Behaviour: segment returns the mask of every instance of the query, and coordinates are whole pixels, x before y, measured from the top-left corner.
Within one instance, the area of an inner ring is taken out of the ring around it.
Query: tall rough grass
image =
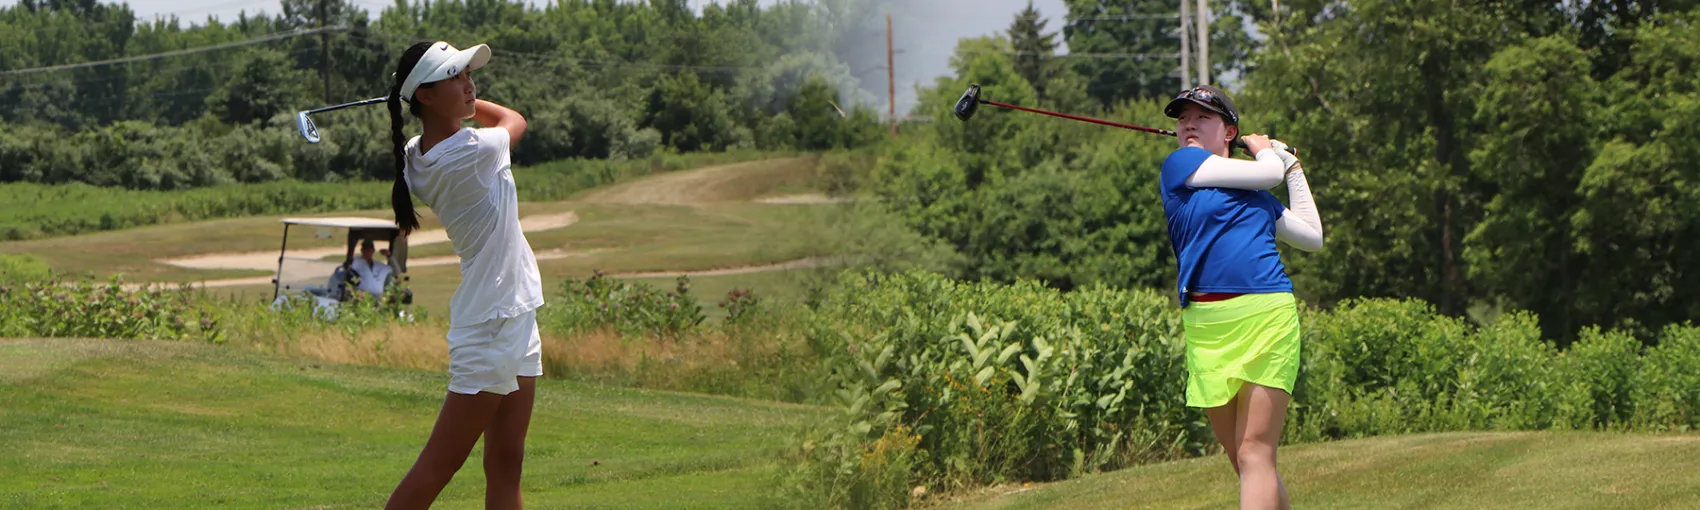
[[[447,369],[446,317],[431,316],[422,308],[384,300],[364,299],[341,304],[334,315],[325,314],[306,299],[287,300],[284,306],[273,306],[270,300],[224,297],[182,286],[135,288],[118,279],[98,280],[57,275],[29,256],[0,257],[0,337],[68,337],[202,341],[324,361],[436,371]],[[597,279],[565,282],[539,313],[546,376],[605,384],[802,402],[819,393],[824,379],[813,352],[795,336],[786,334],[796,313],[759,300],[747,289],[737,289],[727,297],[726,305],[738,309],[724,321],[707,321],[685,283],[667,292],[641,284]],[[571,290],[593,284],[603,292],[587,294]],[[607,309],[625,310],[601,316],[580,312]],[[678,302],[688,302],[690,307],[672,308]]]

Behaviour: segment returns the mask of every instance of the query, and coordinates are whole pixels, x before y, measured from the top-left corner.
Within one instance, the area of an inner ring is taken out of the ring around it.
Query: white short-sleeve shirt
[[[517,196],[509,152],[510,134],[504,127],[464,128],[436,145],[427,153],[420,152],[419,137],[412,138],[405,147],[406,169],[404,175],[410,191],[438,215],[461,262],[462,280],[451,301],[450,318],[452,326],[468,326],[499,318],[510,318],[539,308],[544,302],[540,276],[534,254],[520,226],[517,209]]]
[[[375,260],[369,263],[364,257],[354,257],[350,269],[361,278],[356,289],[378,296],[383,294],[385,281],[392,271],[389,265]]]

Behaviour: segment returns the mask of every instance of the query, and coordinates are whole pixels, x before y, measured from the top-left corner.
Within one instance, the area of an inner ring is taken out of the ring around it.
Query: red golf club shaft
[[[1177,136],[1174,131],[1151,128],[1084,117],[1041,110],[988,100],[980,99],[982,103],[995,106],[1014,109],[1086,122],[1169,136]]]
[[[979,99],[980,103],[1001,107],[1092,123],[1157,134],[1169,136],[1177,136],[1177,133],[1173,131],[1133,125],[1041,110],[983,99]],[[1248,150],[1242,139],[1236,139],[1230,142],[1229,146],[1235,149]],[[1287,148],[1288,153],[1297,154],[1297,148]]]

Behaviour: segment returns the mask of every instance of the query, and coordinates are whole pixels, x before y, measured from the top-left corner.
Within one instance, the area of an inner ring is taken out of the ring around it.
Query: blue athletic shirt
[[[1276,246],[1276,223],[1286,209],[1273,194],[1263,190],[1252,191],[1227,188],[1193,188],[1185,182],[1213,154],[1201,148],[1187,147],[1173,152],[1163,163],[1160,183],[1172,246],[1178,262],[1178,290],[1182,308],[1190,305],[1189,292],[1253,293],[1292,292],[1293,286],[1286,274]]]

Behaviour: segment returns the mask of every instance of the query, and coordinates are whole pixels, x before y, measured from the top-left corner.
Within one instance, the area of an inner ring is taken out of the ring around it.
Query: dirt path
[[[799,171],[799,165],[807,165],[814,158],[785,158],[764,160],[673,172],[632,181],[588,194],[581,199],[586,202],[665,205],[677,205],[750,200],[767,192],[780,184],[807,179],[808,171]]]
[[[808,258],[772,264],[691,271],[667,271],[616,273],[607,276],[619,278],[662,278],[682,276],[696,277],[736,275],[821,267],[829,263],[825,258]],[[272,276],[262,276],[213,280],[191,283],[194,288],[217,288],[247,286],[268,285],[272,283]],[[459,257],[450,255],[409,260],[409,268],[459,264]],[[586,252],[569,252],[561,250],[549,250],[535,253],[537,261],[555,260],[590,255],[602,250],[594,250]],[[153,282],[125,284],[125,287],[131,290],[141,289],[149,285],[174,287],[178,284]]]
[[[196,269],[231,269],[276,270],[278,263],[278,251],[266,251],[265,252],[219,253],[176,258],[158,259],[157,262],[180,267]],[[564,228],[579,221],[575,212],[569,212],[557,214],[528,216],[520,220],[522,230],[528,233]],[[446,231],[439,229],[419,231],[409,236],[408,245],[410,249],[420,246],[448,242]],[[316,248],[289,251],[290,259],[318,259],[347,253],[345,248]],[[440,265],[433,260],[442,257],[409,260],[408,267]],[[450,263],[457,263],[459,258],[449,257]],[[261,283],[269,283],[270,279],[266,277]],[[246,285],[246,282],[232,285]]]
[[[844,197],[830,197],[823,193],[808,193],[802,194],[784,195],[760,198],[754,201],[760,203],[782,205],[812,205],[846,203],[853,202],[853,199]]]
[[[192,283],[194,287],[209,288],[216,288],[261,285],[271,285],[273,276],[262,276],[252,277],[210,280]],[[409,269],[424,267],[451,265],[460,264],[459,256],[451,255],[413,259],[408,262]],[[584,252],[571,252],[557,249],[534,253],[537,261],[555,260],[589,255],[600,250]],[[147,283],[126,284],[126,288],[133,290],[145,287]]]

